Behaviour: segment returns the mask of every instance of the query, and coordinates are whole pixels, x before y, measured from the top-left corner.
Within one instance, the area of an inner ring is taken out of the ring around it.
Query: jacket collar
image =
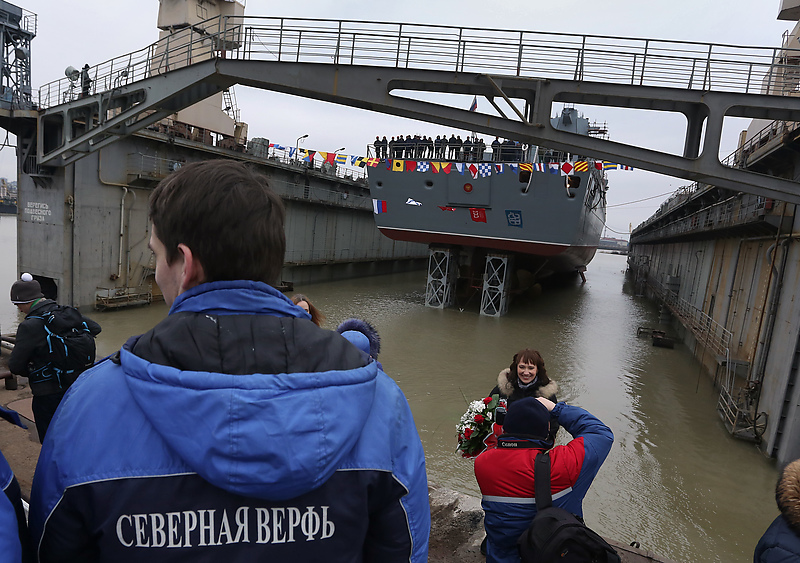
[[[231,314],[263,314],[311,319],[310,315],[296,305],[279,291],[265,283],[251,280],[233,280],[212,282],[201,284],[186,291],[177,296],[170,310],[170,315],[181,312],[201,312],[220,315]]]

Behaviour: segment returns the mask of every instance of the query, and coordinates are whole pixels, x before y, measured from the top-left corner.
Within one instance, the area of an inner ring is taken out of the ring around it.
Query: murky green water
[[[778,471],[753,445],[730,438],[715,412],[717,394],[687,349],[679,345],[674,350],[652,347],[648,339],[636,339],[638,326],[657,327],[658,317],[655,305],[625,292],[623,256],[599,254],[588,268],[586,285],[577,284],[514,304],[508,316],[499,319],[480,317],[474,309],[433,310],[423,307],[424,272],[297,287],[328,316],[327,329],[351,315],[365,318],[377,325],[384,344],[379,359],[408,397],[426,450],[429,480],[478,497],[471,461],[455,455],[455,425],[466,407],[465,401],[480,398],[492,389],[498,372],[509,364],[513,353],[524,346],[536,347],[544,356],[549,374],[560,386],[559,398],[586,408],[613,428],[616,443],[584,502],[586,521],[600,533],[624,542],[639,541],[643,547],[681,562],[749,562],[758,539],[777,513],[773,493]],[[144,308],[91,315],[104,327],[98,342],[100,355],[111,353],[131,335],[143,332],[167,315],[164,304]],[[15,264],[8,241],[14,218],[1,217],[0,222],[0,258],[3,264]],[[7,300],[0,300],[0,326],[5,333],[17,317]],[[0,270],[0,289],[8,287],[16,275],[13,267]]]

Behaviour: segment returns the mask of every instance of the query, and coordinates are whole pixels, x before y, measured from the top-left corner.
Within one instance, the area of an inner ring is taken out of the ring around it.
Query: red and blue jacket
[[[485,527],[487,535],[487,563],[519,563],[516,540],[527,529],[536,513],[534,477],[534,463],[537,453],[547,450],[549,444],[543,441],[517,440],[504,436],[475,459],[475,474],[482,493],[482,506],[485,512]],[[553,504],[582,517],[582,501],[613,443],[613,432],[597,418],[583,409],[563,403],[557,403],[550,416],[575,438],[566,445],[557,446],[550,450],[551,464],[551,488]],[[503,443],[513,442],[514,447],[503,447]]]

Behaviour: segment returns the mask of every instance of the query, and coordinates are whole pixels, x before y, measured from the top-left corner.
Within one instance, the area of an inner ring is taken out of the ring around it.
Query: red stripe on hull
[[[458,235],[440,233],[422,232],[384,228],[379,227],[380,232],[392,240],[415,242],[427,244],[440,244],[487,248],[525,254],[547,257],[557,256],[565,252],[578,253],[589,252],[593,255],[598,246],[574,246],[566,244],[561,245],[548,243],[517,240],[476,237],[466,237]]]

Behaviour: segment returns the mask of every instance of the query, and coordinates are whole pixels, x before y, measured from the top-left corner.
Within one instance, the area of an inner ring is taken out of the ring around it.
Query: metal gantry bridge
[[[38,92],[39,111],[36,149],[39,166],[61,167],[235,84],[240,84],[444,125],[622,163],[663,174],[800,204],[800,183],[743,170],[744,159],[734,158],[724,164],[718,159],[724,117],[757,118],[790,122],[800,121],[800,50],[599,36],[361,21],[225,16],[204,22],[201,35],[176,32],[147,47],[88,69],[90,81],[63,79],[44,85]],[[678,113],[686,117],[686,132],[681,155],[556,130],[549,124],[554,103],[582,104]],[[497,113],[490,115],[402,95],[406,92],[476,95],[486,98]]]

